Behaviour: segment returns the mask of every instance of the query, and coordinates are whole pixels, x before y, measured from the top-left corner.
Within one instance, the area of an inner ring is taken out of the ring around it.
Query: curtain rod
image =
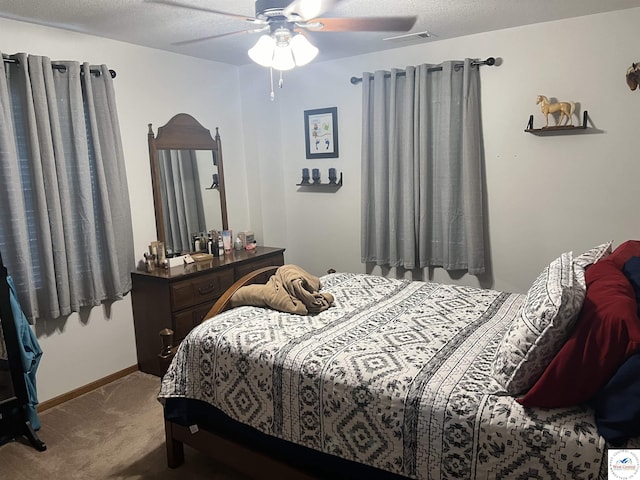
[[[52,68],[59,71],[64,72],[66,71],[66,65],[52,63]],[[3,61],[7,63],[20,64],[19,60],[7,57],[3,53]],[[100,70],[90,69],[90,73],[98,75],[102,75]],[[109,71],[112,78],[116,78],[116,72],[111,69]]]
[[[496,61],[494,57],[489,57],[483,61],[472,61],[470,65],[474,66],[486,65],[490,66],[495,65]],[[361,83],[363,79],[360,77],[351,77],[350,83],[354,85]],[[428,72],[441,71],[443,67],[432,67],[427,70]],[[398,75],[402,76],[407,73],[404,71],[399,71]],[[458,68],[462,68],[464,66],[461,64],[455,66]],[[390,73],[385,74],[385,78],[390,77]]]

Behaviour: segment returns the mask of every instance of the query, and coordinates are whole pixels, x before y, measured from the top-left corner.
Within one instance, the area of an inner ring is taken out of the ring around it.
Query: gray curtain
[[[175,251],[189,252],[193,250],[191,243],[191,234],[207,231],[199,177],[196,154],[194,150],[159,150],[159,166],[161,182],[162,204],[165,230],[166,246],[171,248]]]
[[[102,301],[121,299],[131,288],[130,272],[135,267],[131,214],[120,132],[112,80],[107,67],[68,61],[55,62],[65,68],[54,68],[47,57],[18,54],[11,57],[19,63],[0,62],[0,245],[6,265],[16,284],[23,310],[30,320],[40,317],[55,318],[77,311],[80,307],[99,305]],[[90,69],[99,71],[100,75],[90,74]]]
[[[362,262],[409,269],[429,267],[442,267],[448,270],[466,270],[472,274],[482,274],[485,269],[483,202],[483,151],[481,128],[479,68],[468,59],[463,62],[446,62],[440,65],[425,64],[415,67],[407,67],[405,71],[363,73],[362,190]]]

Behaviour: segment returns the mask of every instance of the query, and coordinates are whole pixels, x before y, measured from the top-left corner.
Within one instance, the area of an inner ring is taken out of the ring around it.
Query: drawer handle
[[[198,291],[200,295],[205,295],[210,293],[214,291],[215,289],[215,284],[212,282],[211,282],[205,287],[200,287],[199,286]]]

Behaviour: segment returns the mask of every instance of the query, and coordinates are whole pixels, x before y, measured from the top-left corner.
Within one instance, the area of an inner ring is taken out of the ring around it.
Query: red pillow
[[[623,270],[622,269],[624,265],[631,257],[636,256],[640,256],[640,241],[634,240],[628,240],[617,247],[609,256],[605,257],[606,258],[614,263],[619,270]]]
[[[545,407],[549,408],[571,406],[588,401],[614,374],[627,358],[640,348],[640,320],[637,314],[637,306],[633,289],[627,278],[617,266],[616,260],[608,257],[589,267],[586,271],[587,294],[575,328],[569,338],[534,385],[518,402],[527,407]]]

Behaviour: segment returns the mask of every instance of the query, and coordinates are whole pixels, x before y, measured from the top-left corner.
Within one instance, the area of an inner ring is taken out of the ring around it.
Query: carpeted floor
[[[37,452],[26,440],[13,442],[0,446],[0,479],[5,480],[30,480],[37,479],[68,480],[77,479],[88,480],[115,479],[246,480],[242,475],[221,465],[185,445],[185,464],[177,469],[169,469],[166,464],[162,408],[156,398],[159,388],[159,381],[157,377],[140,372],[136,372],[106,386],[46,411],[40,414],[41,429],[37,434],[47,446],[46,452]]]

